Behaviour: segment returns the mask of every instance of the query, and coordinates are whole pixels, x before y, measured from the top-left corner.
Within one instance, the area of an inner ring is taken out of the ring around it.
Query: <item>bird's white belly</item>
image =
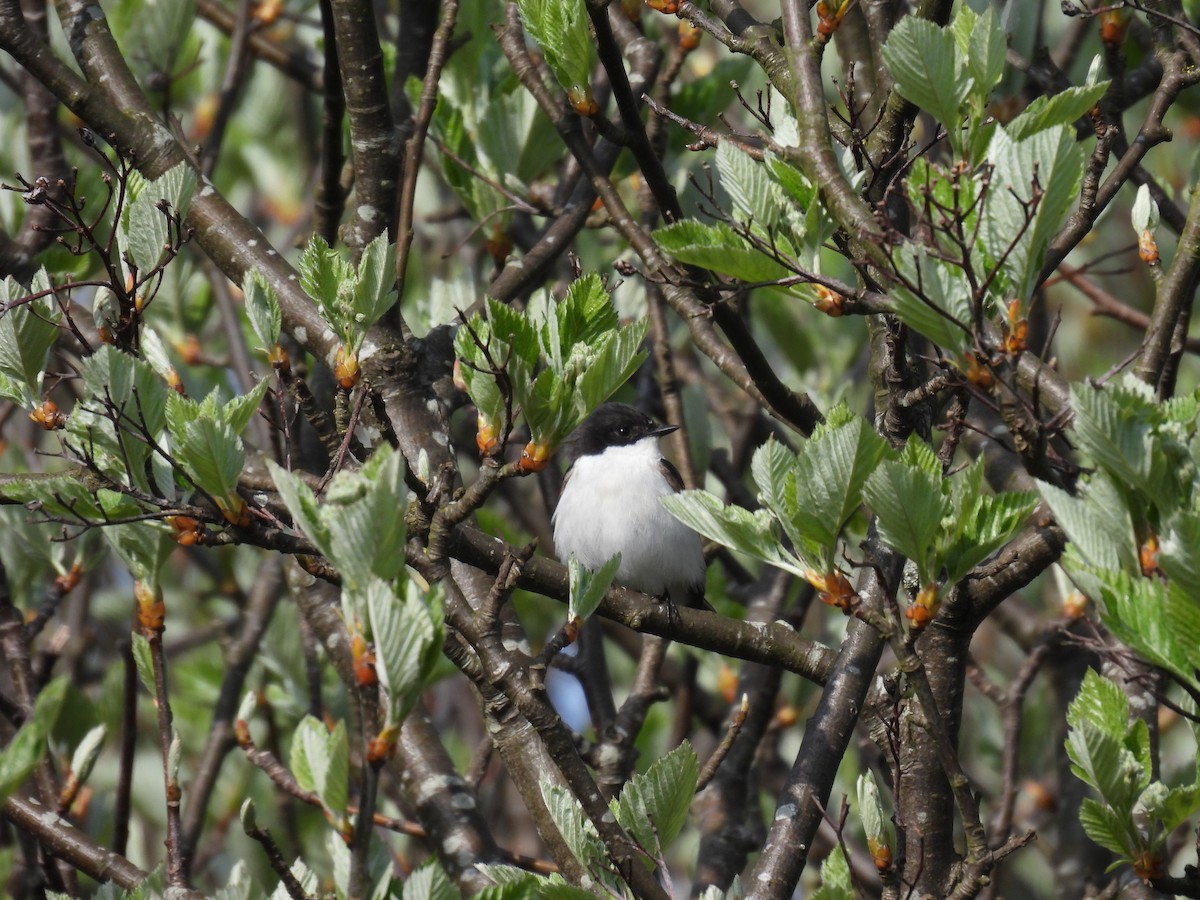
[[[673,491],[658,472],[658,448],[637,446],[610,448],[599,456],[589,456],[578,459],[565,486],[554,519],[555,544],[559,557],[565,561],[572,554],[586,567],[596,569],[618,552],[623,556],[615,579],[624,585],[658,596],[671,587],[686,588],[703,583],[704,563],[699,536],[668,513],[659,500]],[[664,548],[677,548],[677,552],[669,552]]]

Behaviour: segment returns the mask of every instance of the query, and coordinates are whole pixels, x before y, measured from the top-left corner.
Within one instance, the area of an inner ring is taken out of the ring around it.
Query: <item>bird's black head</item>
[[[573,449],[572,458],[577,459],[582,456],[598,454],[610,447],[631,445],[647,437],[660,437],[676,430],[676,426],[662,426],[630,404],[611,402],[600,405],[576,430],[572,439]]]

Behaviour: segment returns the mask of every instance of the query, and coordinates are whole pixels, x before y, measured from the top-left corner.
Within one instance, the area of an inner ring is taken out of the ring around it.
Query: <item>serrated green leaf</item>
[[[148,522],[127,522],[103,528],[105,541],[117,552],[135,579],[146,582],[152,585],[157,584],[159,571],[172,551],[177,546],[170,536],[170,531],[165,524]],[[102,491],[97,494],[103,516],[113,522],[139,515],[143,509],[126,496],[110,491]]]
[[[348,262],[320,236],[314,235],[303,252],[298,263],[301,287],[317,304],[322,316],[344,343],[350,344],[353,331],[350,320],[351,315],[347,301],[352,296],[357,277]]]
[[[1177,581],[1174,575],[1164,567],[1168,577],[1164,609],[1167,626],[1187,665],[1193,670],[1200,669],[1200,605],[1197,601],[1198,594],[1181,581]],[[1194,676],[1187,681],[1194,685],[1199,686]],[[1160,566],[1163,559],[1160,553]]]
[[[859,417],[855,417],[837,428],[825,427],[820,429],[801,447],[794,475],[794,501],[790,510],[794,527],[804,537],[825,549],[824,563],[826,568],[831,564],[837,539],[846,522],[862,503],[862,492],[867,478],[879,463],[886,449],[884,441]]]
[[[69,680],[63,676],[53,680],[40,691],[34,702],[33,712],[0,753],[0,802],[6,799],[27,780],[46,753],[47,741],[61,710]]]
[[[1093,85],[1068,88],[1052,96],[1039,96],[1019,115],[1005,126],[1005,130],[1013,141],[1021,141],[1039,132],[1058,126],[1072,125],[1096,105],[1106,92],[1109,86],[1108,80]]]
[[[890,33],[881,51],[883,59],[896,82],[897,91],[906,99],[928,112],[944,125],[952,136],[957,135],[962,116],[961,110],[973,81],[958,52],[953,35],[929,21],[910,16],[901,19]]]
[[[993,8],[988,6],[982,15],[977,15],[970,7],[963,5],[951,26],[959,51],[973,80],[972,92],[980,102],[985,102],[1003,76],[1007,47],[1007,39],[996,18]]]
[[[240,439],[227,424],[206,418],[199,418],[186,425],[182,433],[173,434],[175,455],[183,467],[201,488],[224,503],[226,509],[237,508],[237,484],[245,458],[244,448]]]
[[[753,247],[725,223],[706,224],[688,219],[659,228],[652,233],[654,238],[661,248],[681,262],[707,269],[751,283],[768,283],[790,278],[794,273]]]
[[[227,423],[234,434],[240,435],[245,431],[261,404],[262,400],[270,386],[270,381],[263,380],[259,382],[249,391],[245,394],[236,396],[220,409],[221,420]]]
[[[684,742],[670,752],[654,761],[645,773],[636,775],[623,788],[616,804],[617,821],[656,859],[662,850],[670,846],[684,824],[697,785],[699,769],[695,752],[689,743]]]
[[[542,49],[547,63],[564,90],[581,93],[590,90],[590,77],[595,58],[595,51],[589,28],[588,18],[583,0],[519,0],[518,7],[527,33]]]
[[[585,416],[606,400],[634,374],[647,356],[643,346],[648,327],[648,320],[639,320],[623,327],[603,344],[599,352],[585,364],[580,366],[576,382],[580,400],[575,409],[575,418],[563,436],[581,422]]]
[[[1129,858],[1137,849],[1130,840],[1121,818],[1116,812],[1091,798],[1084,798],[1079,813],[1079,819],[1088,837],[1096,843],[1121,857]]]
[[[983,209],[980,238],[985,249],[994,260],[1005,259],[1005,268],[1017,299],[1027,301],[1040,272],[1046,249],[1068,210],[1077,198],[1083,172],[1084,154],[1069,128],[1057,125],[1017,142],[1004,130],[997,131],[987,154],[993,166],[990,191]],[[1041,193],[1035,206],[1031,205],[1035,192]]]
[[[406,596],[399,596],[394,585],[375,579],[366,586],[364,605],[368,614],[381,684],[388,693],[388,724],[398,724],[403,721],[419,697],[439,655],[442,644],[442,624],[440,614],[435,615],[409,581]]]
[[[1017,531],[1037,506],[1037,494],[1030,492],[1006,492],[996,495],[974,494],[970,503],[964,505],[963,512],[954,524],[952,535],[939,554],[947,571],[946,583],[954,584],[1006,543]]]
[[[593,823],[587,818],[580,803],[565,787],[553,783],[543,776],[539,783],[541,794],[553,821],[571,852],[585,869],[595,864],[604,865],[607,854]]]
[[[10,276],[4,279],[0,293],[0,356],[0,372],[28,391],[27,403],[31,404],[39,400],[42,388],[42,374],[47,363],[49,352],[55,341],[62,315],[51,296],[14,305],[25,298],[26,290]],[[36,291],[48,289],[49,285],[44,270],[40,270],[31,287]]]
[[[412,872],[405,881],[401,896],[402,900],[459,900],[462,896],[436,859],[431,859]],[[510,867],[495,865],[478,865],[477,868],[490,878],[491,870]],[[517,872],[532,878],[532,876],[522,870],[511,867]]]
[[[195,172],[190,166],[180,163],[154,181],[141,184],[123,212],[122,221],[128,253],[142,277],[155,266],[163,256],[168,241],[172,239],[166,211],[157,208],[163,200],[182,217],[185,213],[197,182]]]
[[[271,350],[278,341],[281,330],[281,312],[278,301],[273,289],[263,275],[252,268],[247,270],[242,286],[245,309],[253,331],[260,342],[263,350]]]
[[[290,513],[295,527],[304,534],[327,556],[330,551],[331,541],[329,532],[322,519],[319,504],[313,491],[302,479],[283,468],[268,458],[265,462],[282,500]]]
[[[576,344],[590,344],[618,328],[619,320],[610,296],[599,276],[593,273],[578,279],[572,283],[563,299],[549,310],[541,330],[542,348],[551,366],[561,371]]]
[[[729,196],[732,202],[735,218],[742,223],[755,223],[765,233],[776,224],[780,213],[786,205],[785,195],[763,164],[756,161],[731,142],[721,142],[717,149],[715,161],[721,187]]]
[[[931,569],[931,552],[943,518],[948,510],[947,498],[942,491],[941,480],[920,467],[886,459],[866,479],[863,492],[865,501],[875,514],[880,537],[887,544],[917,565],[923,586],[934,582],[939,574]]]
[[[316,891],[318,884],[318,878],[315,872],[311,871],[302,860],[296,859],[290,867],[289,871],[301,886],[307,895],[312,896]],[[292,900],[292,896],[287,886],[280,883],[270,896],[270,900]]]
[[[856,895],[851,881],[849,867],[844,854],[839,847],[834,847],[822,863],[820,871],[821,885],[811,893],[812,900],[854,900]]]
[[[817,568],[818,559],[801,561],[786,554],[780,543],[771,514],[767,510],[750,511],[734,505],[726,505],[717,497],[705,491],[691,490],[664,497],[661,502],[671,514],[697,532],[726,546],[802,577],[808,568]]]
[[[962,353],[968,346],[970,338],[969,326],[972,320],[971,289],[962,269],[930,255],[927,249],[906,244],[896,256],[896,263],[907,284],[897,284],[890,293],[894,311],[904,323],[941,347],[955,353]]]
[[[360,331],[364,331],[376,323],[394,305],[398,298],[395,289],[394,268],[391,264],[392,256],[386,233],[381,233],[364,248],[359,261],[354,292],[354,313],[355,323]]]
[[[81,783],[86,782],[99,755],[107,735],[107,728],[103,723],[90,729],[76,747],[71,760],[71,774]]]
[[[147,638],[135,631],[131,636],[131,648],[136,670],[142,685],[151,696],[156,696],[155,678],[151,650]]]
[[[1039,491],[1076,550],[1090,564],[1099,568],[1118,569],[1137,565],[1137,549],[1134,543],[1133,529],[1127,513],[1114,491],[1104,491],[1105,480],[1093,478],[1084,497],[1074,497],[1061,489],[1044,482],[1038,482]],[[1102,502],[1101,495],[1106,495],[1111,502]]]
[[[320,720],[308,715],[298,724],[293,737],[289,761],[292,772],[301,787],[316,794],[320,799],[324,808],[335,816],[344,816],[348,799],[348,742],[344,723],[339,721],[331,733]]]
[[[621,555],[617,554],[597,570],[593,572],[581,564],[572,553],[568,561],[569,585],[568,619],[586,619],[599,605],[612,583],[620,564]]]

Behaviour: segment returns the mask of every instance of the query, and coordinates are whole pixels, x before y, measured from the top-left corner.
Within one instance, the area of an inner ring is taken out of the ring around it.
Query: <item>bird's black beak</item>
[[[678,430],[678,426],[667,424],[660,426],[649,433],[649,436],[659,438],[674,432]]]

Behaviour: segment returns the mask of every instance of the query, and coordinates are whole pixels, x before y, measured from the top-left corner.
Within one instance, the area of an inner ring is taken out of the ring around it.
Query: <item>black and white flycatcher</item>
[[[683,488],[678,472],[660,453],[658,439],[676,430],[676,426],[662,426],[631,405],[616,402],[603,404],[579,426],[573,437],[572,460],[553,519],[555,547],[562,561],[572,556],[589,569],[598,569],[617,553],[622,555],[615,579],[618,584],[669,600],[677,605],[703,606],[705,563],[700,535],[669,514],[660,499]]]

